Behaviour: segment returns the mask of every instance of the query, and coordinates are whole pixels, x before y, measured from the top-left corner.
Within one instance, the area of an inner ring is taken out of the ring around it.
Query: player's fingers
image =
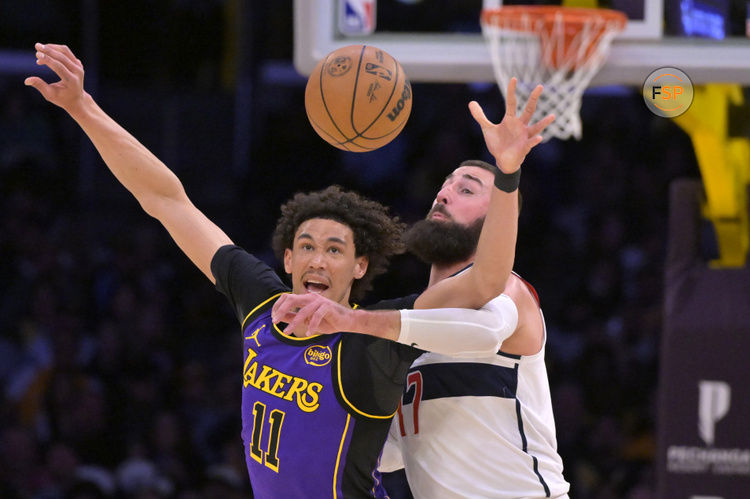
[[[305,325],[304,336],[310,336],[318,333],[321,321],[325,315],[326,304],[314,301],[299,310],[295,319],[295,323],[300,325],[301,328],[303,324]]]
[[[514,76],[510,81],[507,88],[506,95],[506,116],[514,117],[516,113],[516,108],[517,104],[516,93],[517,80]]]
[[[286,294],[279,298],[272,309],[272,319],[274,323],[284,322],[288,325],[285,330],[293,331],[297,324],[304,323],[305,315],[300,311],[303,309],[296,298],[300,295]]]
[[[41,93],[44,98],[48,100],[49,85],[40,78],[35,76],[33,77],[29,77],[24,80],[24,84],[27,86],[31,86]]]
[[[71,75],[81,76],[83,71],[82,67],[77,64],[75,59],[69,49],[66,50],[70,55],[56,47],[62,47],[62,46],[50,44],[48,45],[38,43],[34,45],[37,50],[37,54],[42,53],[47,58],[53,59],[63,65]]]
[[[327,308],[324,306],[320,306],[310,317],[308,327],[307,336],[323,333],[320,329],[321,322],[327,313]]]
[[[54,49],[66,56],[66,57],[71,63],[80,68],[82,68],[82,62],[76,57],[72,51],[67,45],[51,44],[46,44],[47,47]]]
[[[63,64],[58,60],[43,52],[37,51],[36,55],[37,59],[37,64],[47,66],[54,71],[63,82],[72,82],[75,78],[72,72]]]
[[[283,323],[288,324],[292,322],[295,318],[296,314],[292,312],[288,312],[283,314],[279,314],[272,320],[276,324]]]
[[[290,310],[288,303],[289,294],[284,294],[275,302],[272,308],[272,319],[274,323],[280,322],[283,318],[289,314]]]
[[[272,321],[276,324],[283,322],[288,324],[290,322],[296,317],[296,309],[286,309],[282,308],[274,312],[272,310]]]
[[[493,125],[493,123],[488,120],[484,112],[479,103],[475,101],[471,101],[469,104],[469,109],[472,116],[482,129]]]
[[[529,136],[533,136],[540,133],[555,120],[555,116],[551,114],[547,116],[538,122],[533,125],[529,128]]]
[[[279,313],[287,313],[291,311],[296,312],[302,307],[310,303],[313,295],[303,295],[291,293],[285,293],[277,300],[272,309],[272,317],[275,311]]]
[[[521,118],[522,123],[528,125],[535,111],[537,106],[538,100],[543,90],[542,85],[537,85],[530,95]]]
[[[531,149],[537,145],[542,142],[543,138],[541,135],[537,135],[532,137],[526,142],[525,147],[525,155],[529,153]]]
[[[297,313],[292,319],[288,321],[286,326],[283,331],[285,334],[289,334],[298,330],[303,331],[306,329],[305,322],[305,317],[303,314]]]

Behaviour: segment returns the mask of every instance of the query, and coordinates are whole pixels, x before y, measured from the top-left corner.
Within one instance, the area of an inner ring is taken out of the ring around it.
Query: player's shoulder
[[[536,290],[531,284],[518,274],[513,272],[506,283],[505,289],[503,293],[509,296],[519,308],[526,306],[530,306],[536,308],[541,308],[539,296]]]
[[[536,291],[530,284],[517,274],[513,273],[507,283],[504,293],[512,299],[518,309],[518,323],[515,332],[502,343],[501,350],[506,353],[528,357],[538,354],[544,345],[545,329],[538,298]]]

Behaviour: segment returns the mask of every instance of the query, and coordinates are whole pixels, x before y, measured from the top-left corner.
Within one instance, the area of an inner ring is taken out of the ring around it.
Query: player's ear
[[[284,250],[284,256],[283,260],[285,272],[288,274],[292,274],[292,251],[289,247]]]
[[[358,257],[355,263],[354,274],[354,279],[360,279],[366,274],[369,263],[369,260],[367,256]]]

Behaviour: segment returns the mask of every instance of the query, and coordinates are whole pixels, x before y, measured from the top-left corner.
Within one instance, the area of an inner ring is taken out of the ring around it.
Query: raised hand
[[[35,76],[26,78],[23,84],[33,87],[40,92],[45,99],[71,113],[83,100],[87,93],[83,90],[84,70],[81,62],[66,45],[36,43],[36,64],[48,66],[61,80],[49,84],[40,78]]]
[[[317,294],[310,293],[308,294],[284,294],[277,300],[272,309],[272,318],[275,323],[284,322],[288,324],[283,333],[289,334],[293,333],[300,338],[314,334],[328,334],[352,330],[355,311]]]
[[[554,119],[554,115],[549,115],[532,125],[528,125],[536,109],[537,102],[543,90],[542,85],[538,85],[532,92],[524,110],[520,117],[516,117],[516,90],[517,80],[514,76],[509,83],[506,94],[506,112],[504,118],[499,124],[495,124],[488,120],[479,104],[475,101],[469,102],[469,109],[476,122],[480,125],[488,150],[494,157],[499,168],[505,173],[512,173],[519,169],[525,157],[531,149],[542,141],[541,133]]]

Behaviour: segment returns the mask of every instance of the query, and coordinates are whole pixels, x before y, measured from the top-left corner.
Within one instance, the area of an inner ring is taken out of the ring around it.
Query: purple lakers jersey
[[[277,296],[258,307],[266,309],[259,313],[251,313],[244,328],[244,355],[242,409],[242,437],[244,441],[246,460],[255,497],[310,498],[345,497],[342,488],[345,464],[356,420],[339,402],[341,392],[336,385],[339,376],[331,372],[340,364],[333,359],[339,354],[341,334],[323,335],[307,338],[297,338],[283,335],[271,321],[271,307]],[[373,470],[371,497],[385,497],[377,472]]]
[[[393,416],[397,409],[409,366],[423,351],[400,344],[365,335],[347,333],[301,338],[285,336],[271,322],[271,309],[277,298],[289,289],[268,265],[236,246],[229,245],[221,248],[212,259],[212,269],[218,288],[228,299],[242,325],[243,343],[242,394],[242,429],[247,465],[254,498],[372,498],[385,497],[376,468]],[[380,302],[369,308],[411,308],[416,295]]]

